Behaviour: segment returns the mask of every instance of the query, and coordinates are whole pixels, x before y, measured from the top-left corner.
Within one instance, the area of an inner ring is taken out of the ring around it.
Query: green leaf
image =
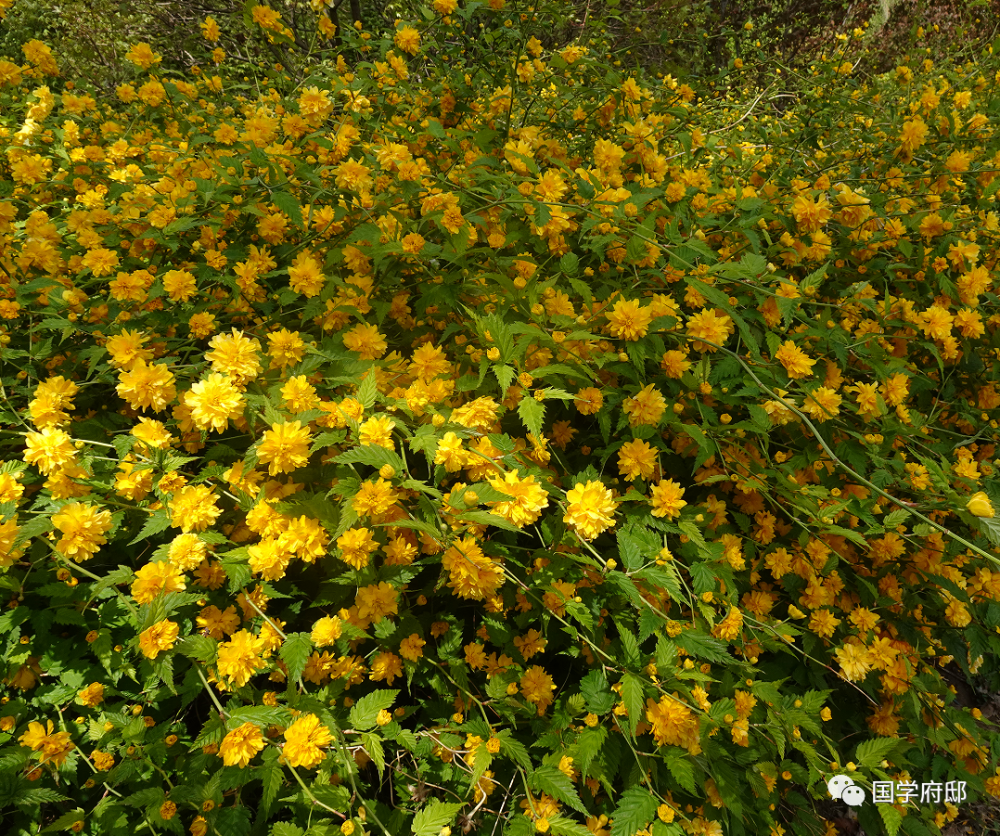
[[[518,414],[527,430],[535,435],[536,438],[541,438],[545,412],[545,407],[543,403],[536,400],[527,394],[521,398],[517,408]]]
[[[294,196],[287,192],[275,192],[271,194],[271,199],[278,209],[285,213],[298,228],[304,227],[304,222],[300,204]]]
[[[639,720],[642,713],[643,701],[643,684],[641,679],[630,671],[626,671],[622,680],[622,698],[628,712],[627,718],[630,735],[634,738]]]
[[[719,663],[731,662],[732,658],[726,650],[725,644],[719,640],[703,632],[696,630],[684,630],[675,639],[676,644],[696,659]]]
[[[214,826],[220,836],[245,836],[250,830],[251,817],[249,808],[242,806],[225,807],[218,810],[214,822]]]
[[[589,710],[596,714],[604,714],[611,710],[614,705],[615,700],[604,672],[600,670],[594,670],[581,680],[581,692],[586,699]]]
[[[226,721],[226,727],[230,730],[248,722],[258,726],[265,727],[272,725],[288,725],[291,717],[290,709],[280,706],[255,705],[238,708],[232,711]]]
[[[897,836],[903,821],[902,814],[893,806],[889,804],[878,804],[877,807],[886,829],[887,836]]]
[[[513,737],[510,729],[505,729],[496,734],[500,741],[501,753],[508,757],[525,771],[530,770],[532,766],[531,761],[526,748],[523,743]]]
[[[550,829],[555,836],[593,836],[593,832],[583,824],[563,816],[558,815],[549,819]]]
[[[370,410],[375,406],[377,391],[377,379],[373,371],[370,371],[360,385],[356,397],[363,405],[366,411]]]
[[[900,740],[892,738],[876,738],[862,743],[857,746],[855,760],[859,765],[869,769],[879,766],[882,760],[899,745]]]
[[[85,821],[87,817],[83,808],[77,808],[73,810],[65,813],[43,829],[41,832],[44,833],[69,830],[72,825],[78,821]]]
[[[586,778],[588,767],[600,752],[607,737],[607,729],[600,725],[593,728],[586,728],[581,731],[577,740],[576,758],[581,774]]]
[[[141,530],[137,535],[128,545],[131,546],[139,542],[149,539],[152,535],[157,534],[168,529],[171,525],[171,518],[166,510],[158,510],[146,518]]]
[[[458,813],[464,805],[462,803],[444,802],[434,799],[415,815],[412,825],[413,836],[439,836],[441,829],[452,824]]]
[[[297,825],[286,822],[280,822],[273,825],[271,831],[271,836],[304,836],[305,831]]]
[[[493,372],[497,379],[503,394],[512,385],[517,375],[515,368],[507,365],[495,365],[491,367]]]
[[[289,678],[293,682],[299,679],[313,649],[312,641],[309,633],[290,633],[280,648],[279,655],[288,668]]]
[[[361,738],[364,748],[375,764],[381,781],[384,774],[385,766],[385,755],[381,737],[371,732],[363,732]]]
[[[176,646],[177,651],[183,655],[196,660],[205,664],[209,664],[215,661],[217,653],[218,642],[207,636],[197,635],[184,637]]]
[[[262,781],[262,795],[260,805],[260,815],[262,819],[267,817],[284,782],[283,769],[277,764],[278,749],[270,748],[265,751],[263,756],[265,763],[258,773]]]
[[[658,805],[656,798],[645,788],[633,786],[624,792],[612,818],[611,836],[632,836],[647,824],[654,819]]]
[[[348,451],[337,456],[333,461],[343,464],[363,464],[381,469],[382,465],[389,465],[395,469],[398,474],[405,471],[403,462],[399,455],[392,450],[376,445],[356,446]]]
[[[695,793],[694,769],[688,755],[671,748],[664,750],[665,762],[668,770],[674,779],[687,792]]]
[[[586,809],[583,805],[575,788],[568,776],[556,767],[549,765],[543,765],[529,774],[529,782],[535,788],[566,804],[579,812],[586,814]]]
[[[373,728],[376,724],[377,716],[380,710],[387,709],[392,705],[398,694],[399,690],[378,690],[366,695],[358,700],[351,708],[349,717],[351,725],[360,730],[367,730]]]

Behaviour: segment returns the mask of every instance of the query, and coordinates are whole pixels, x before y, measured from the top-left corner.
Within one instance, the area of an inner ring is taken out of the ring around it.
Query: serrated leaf
[[[583,824],[575,821],[564,816],[558,815],[548,819],[551,832],[557,836],[593,836],[593,832]]]
[[[526,771],[531,769],[531,761],[526,748],[523,743],[512,737],[510,730],[503,730],[497,735],[500,740],[501,753],[508,757],[519,766]]]
[[[310,634],[301,632],[288,634],[279,651],[279,656],[288,668],[290,681],[296,681],[300,677],[312,652],[312,643]]]
[[[566,804],[581,813],[587,813],[574,786],[567,775],[553,765],[543,765],[529,774],[529,783],[535,788]]]
[[[371,410],[375,405],[377,393],[377,378],[373,371],[370,371],[360,385],[355,398],[363,404],[365,411]]]
[[[46,833],[69,830],[74,823],[78,821],[86,821],[86,816],[85,811],[81,808],[77,808],[73,810],[65,813],[43,829],[41,832]]]
[[[525,395],[520,401],[517,408],[518,414],[527,430],[535,435],[536,438],[541,438],[545,412],[545,407],[543,403],[536,400],[532,397]]]
[[[900,740],[893,738],[877,738],[860,743],[856,748],[855,760],[859,765],[870,769],[878,766],[884,758],[898,746]]]
[[[581,680],[581,692],[586,699],[589,710],[596,714],[604,714],[611,710],[614,704],[614,698],[607,679],[603,671],[599,670],[593,670]]]
[[[726,646],[723,642],[700,631],[692,630],[684,630],[675,639],[676,644],[694,658],[719,663],[731,661],[731,657],[726,650]]]
[[[251,817],[249,808],[242,806],[225,807],[218,810],[213,825],[220,836],[245,836],[250,830]]]
[[[902,825],[903,817],[901,813],[893,806],[889,804],[878,804],[877,807],[883,822],[885,824],[887,836],[897,836]]]
[[[603,726],[597,726],[593,728],[585,728],[580,734],[577,740],[577,747],[576,760],[578,761],[581,774],[586,777],[589,766],[601,751],[607,736],[607,729]]]
[[[695,792],[695,787],[694,770],[691,762],[685,754],[676,751],[670,750],[665,753],[665,762],[668,770],[672,776],[683,789],[689,792]]]
[[[375,764],[381,781],[384,774],[385,766],[385,759],[384,750],[381,737],[371,732],[364,732],[361,736],[361,740],[365,750]]]
[[[379,710],[387,709],[393,704],[399,692],[398,690],[378,690],[366,695],[358,700],[352,707],[350,711],[349,720],[352,726],[360,730],[368,730],[375,726]]]
[[[458,813],[464,805],[460,803],[448,802],[443,802],[435,799],[431,801],[422,809],[416,813],[412,825],[413,836],[439,836],[441,829],[452,824]]]
[[[627,717],[630,734],[634,739],[637,725],[642,712],[643,702],[643,685],[641,679],[633,673],[626,671],[622,680],[622,698],[628,713]]]
[[[633,836],[655,817],[658,804],[657,799],[647,790],[641,787],[631,787],[624,792],[612,818],[611,836]]]
[[[503,394],[511,386],[517,375],[516,371],[513,367],[504,365],[493,365],[492,370],[497,379]]]
[[[271,749],[275,754],[268,759],[265,751],[265,764],[259,772],[259,776],[262,780],[262,792],[260,816],[266,818],[284,782],[283,769],[277,764],[277,750]]]
[[[244,706],[231,711],[226,721],[226,727],[230,730],[248,722],[261,727],[266,727],[272,725],[283,725],[287,724],[291,716],[289,709],[279,706]]]
[[[275,192],[271,194],[271,199],[278,209],[290,217],[292,221],[298,228],[302,228],[304,224],[301,207],[298,201],[294,196],[287,192]]]
[[[218,647],[218,642],[207,636],[194,635],[185,637],[176,646],[177,651],[183,655],[201,662],[205,664],[209,664],[215,661]]]
[[[284,822],[280,822],[273,825],[271,831],[270,836],[304,836],[305,832],[301,827],[292,823]]]
[[[398,474],[405,471],[403,462],[399,455],[392,450],[376,445],[368,445],[366,446],[359,446],[337,456],[333,461],[344,464],[363,464],[378,468],[387,465],[391,465]]]

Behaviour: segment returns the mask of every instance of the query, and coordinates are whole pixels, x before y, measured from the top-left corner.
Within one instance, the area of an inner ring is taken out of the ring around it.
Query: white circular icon
[[[865,792],[861,787],[851,784],[842,791],[841,798],[845,803],[851,806],[859,806],[865,802]]]
[[[843,791],[847,788],[854,785],[853,779],[846,775],[837,775],[829,779],[827,783],[828,791],[833,799],[841,799]]]

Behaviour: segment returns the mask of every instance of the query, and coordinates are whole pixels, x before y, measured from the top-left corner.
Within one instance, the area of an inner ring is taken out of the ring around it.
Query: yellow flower
[[[693,340],[692,346],[695,350],[703,352],[714,352],[718,350],[715,346],[723,346],[729,335],[734,332],[734,325],[730,317],[721,311],[712,309],[703,311],[689,318],[687,325],[687,333],[689,338]],[[708,342],[715,344],[709,346]]]
[[[678,746],[686,748],[693,754],[700,753],[698,720],[687,706],[668,695],[663,695],[658,703],[647,698],[645,717],[652,727],[652,732],[657,744],[661,746],[668,745]]]
[[[380,333],[377,326],[360,323],[345,334],[344,339],[344,346],[352,351],[359,353],[363,360],[374,360],[382,357],[388,347],[384,336]]]
[[[614,525],[613,513],[618,506],[614,501],[610,490],[600,482],[588,481],[585,485],[579,482],[567,494],[567,512],[563,520],[585,539],[590,540]]]
[[[347,530],[337,541],[336,545],[341,551],[341,559],[359,571],[368,565],[371,553],[378,549],[378,543],[374,539],[371,532],[366,528],[353,528]]]
[[[200,565],[207,555],[207,544],[196,535],[192,533],[185,533],[177,536],[171,541],[168,552],[169,561],[181,572],[192,571]]]
[[[321,647],[332,645],[339,639],[342,633],[342,624],[341,619],[335,616],[326,616],[315,622],[311,635],[311,639],[316,646]]]
[[[222,512],[216,505],[217,497],[211,489],[205,485],[185,486],[170,500],[171,525],[180,528],[183,532],[202,531],[208,528]]]
[[[680,516],[681,509],[688,504],[682,498],[684,490],[679,484],[672,480],[661,480],[657,485],[652,487],[651,494],[651,502],[653,506],[652,515],[656,517],[662,517],[675,518]]]
[[[504,582],[504,574],[501,566],[485,554],[472,536],[467,536],[446,551],[442,558],[442,565],[449,574],[449,585],[458,597],[476,600],[483,600],[493,596]]]
[[[264,433],[263,441],[259,444],[257,452],[259,461],[269,464],[269,474],[273,476],[278,474],[292,471],[308,463],[310,445],[312,440],[308,427],[302,427],[301,422],[295,421],[278,424],[273,424],[270,430]]]
[[[136,579],[131,588],[132,597],[140,604],[149,604],[161,594],[166,594],[182,591],[186,588],[186,584],[177,567],[168,561],[148,563],[136,572]]]
[[[435,456],[434,464],[443,464],[448,472],[458,472],[467,462],[470,454],[462,448],[462,439],[453,432],[449,430],[439,442]]]
[[[156,658],[159,653],[168,650],[173,647],[179,633],[179,624],[168,620],[163,620],[155,624],[140,634],[139,639],[140,650],[149,658]]]
[[[300,718],[283,733],[286,741],[283,750],[283,757],[292,768],[298,767],[313,768],[323,761],[325,754],[320,747],[329,745],[334,739],[331,734],[316,715],[308,714]]]
[[[48,475],[71,464],[75,461],[76,449],[70,436],[63,430],[47,427],[38,432],[31,432],[26,435],[26,442],[27,448],[23,456],[24,461],[29,464],[36,464],[42,474]]]
[[[217,666],[219,678],[229,680],[228,685],[240,687],[246,684],[254,673],[265,665],[265,661],[258,656],[262,648],[262,640],[245,629],[234,634],[230,640],[220,645],[218,655]]]
[[[870,655],[868,649],[861,643],[851,643],[837,649],[835,653],[845,679],[854,682],[863,680],[870,670]]]
[[[626,481],[632,481],[637,478],[649,479],[653,474],[656,462],[656,450],[644,441],[635,439],[626,443],[619,449],[618,460],[619,471]]]
[[[536,522],[541,515],[541,511],[549,505],[548,495],[542,486],[535,481],[535,477],[531,476],[521,479],[516,471],[511,471],[506,474],[504,479],[492,478],[488,481],[492,487],[499,492],[512,497],[510,500],[490,504],[493,512],[519,528]]]
[[[151,409],[156,412],[163,411],[176,394],[175,377],[165,364],[148,364],[143,360],[137,360],[129,370],[121,373],[117,387],[117,392],[134,409]]]
[[[629,426],[634,427],[644,425],[654,426],[658,424],[666,408],[666,401],[660,392],[654,388],[654,384],[649,384],[634,397],[625,399],[622,409],[629,418]]]
[[[536,705],[539,717],[543,714],[553,700],[552,694],[556,687],[553,679],[542,666],[534,665],[523,674],[519,682],[522,695],[528,700]]]
[[[162,60],[162,56],[153,52],[149,43],[142,42],[132,46],[125,58],[142,69],[147,70],[154,64],[158,63]]]
[[[978,517],[993,518],[995,511],[989,498],[985,492],[979,491],[971,496],[966,506],[968,511]]]
[[[593,387],[586,387],[578,392],[574,399],[575,405],[578,411],[584,415],[591,415],[598,412],[603,404],[603,395],[600,390]]]
[[[646,335],[649,325],[653,318],[649,308],[641,306],[638,300],[621,300],[616,303],[612,312],[607,317],[612,335],[630,341],[636,341]]]
[[[359,426],[359,440],[362,446],[380,446],[390,450],[394,450],[394,443],[391,433],[395,426],[395,422],[384,416],[379,416],[368,419]]]
[[[812,367],[817,362],[811,359],[792,341],[788,339],[778,350],[775,354],[775,359],[781,362],[789,376],[794,379],[801,379],[812,375]]]
[[[104,535],[110,530],[112,523],[110,511],[99,510],[92,505],[78,502],[66,505],[52,517],[53,526],[63,534],[56,546],[58,551],[78,562],[90,559],[107,541]]]
[[[394,38],[394,42],[399,49],[412,55],[416,55],[420,47],[420,36],[418,31],[414,28],[410,26],[404,26],[398,30]]]
[[[204,380],[196,382],[184,396],[184,402],[189,408],[192,421],[198,429],[222,432],[227,428],[229,420],[238,418],[242,415],[245,405],[243,396],[230,377],[217,373],[212,373]]]
[[[213,337],[209,344],[213,350],[205,355],[212,365],[213,370],[232,377],[237,385],[242,385],[255,378],[263,370],[258,356],[261,346],[258,340],[245,337],[243,333],[234,328],[229,335],[220,334]]]
[[[261,751],[265,746],[260,728],[252,723],[246,722],[227,734],[220,745],[219,754],[226,766],[237,766],[245,768],[257,753]]]

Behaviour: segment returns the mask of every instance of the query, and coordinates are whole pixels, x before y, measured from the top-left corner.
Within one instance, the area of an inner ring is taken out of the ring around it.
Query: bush
[[[226,66],[168,78],[149,44],[132,44],[133,77],[110,102],[90,96],[81,78],[52,93],[60,59],[38,40],[25,45],[26,64],[0,63],[4,147],[0,196],[3,437],[0,494],[5,680],[0,732],[0,799],[8,832],[275,834],[487,832],[597,836],[831,833],[852,808],[828,796],[827,781],[847,774],[868,797],[855,813],[867,833],[939,834],[965,800],[1000,795],[995,728],[973,703],[997,682],[1000,585],[996,478],[998,343],[997,59],[956,65],[917,61],[880,76],[854,75],[862,39],[839,41],[777,116],[733,61],[728,96],[675,80],[623,74],[581,45],[547,52],[497,0],[487,9],[441,1],[382,37],[345,29],[342,47],[364,60],[302,61],[303,78],[264,66],[259,83]],[[247,8],[264,44],[289,47],[294,36],[274,9]],[[468,37],[482,14],[490,62]],[[907,804],[909,782],[939,790]],[[896,803],[871,803],[891,781]],[[317,38],[335,35],[321,9]]]

